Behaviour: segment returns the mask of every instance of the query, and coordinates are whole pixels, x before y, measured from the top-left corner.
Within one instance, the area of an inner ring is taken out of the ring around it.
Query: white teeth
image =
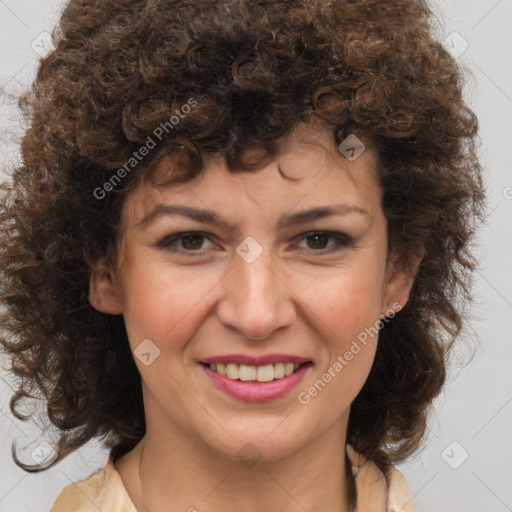
[[[230,363],[226,365],[226,376],[232,379],[239,379],[239,366],[235,364]]]
[[[294,364],[292,363],[285,363],[284,366],[285,375],[287,376],[292,374],[294,370]]]
[[[276,363],[274,366],[274,378],[281,378],[285,376],[284,363]]]
[[[240,365],[239,368],[239,379],[243,381],[245,381],[256,380],[257,370],[258,369],[254,366]]]
[[[274,372],[274,368],[272,364],[268,364],[270,365],[261,366],[257,367],[256,376],[256,380],[260,382],[268,382],[274,380],[275,377]]]
[[[268,382],[291,375],[301,364],[291,363],[279,363],[260,366],[239,365],[232,363],[225,364],[219,363],[213,363],[209,365],[210,369],[215,372],[234,380],[249,381]]]

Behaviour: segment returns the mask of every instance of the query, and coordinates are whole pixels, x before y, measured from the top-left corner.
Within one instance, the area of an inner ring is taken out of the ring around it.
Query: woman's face
[[[367,379],[376,348],[375,328],[381,314],[388,314],[406,302],[411,281],[392,267],[387,258],[386,222],[381,205],[382,194],[378,183],[376,154],[368,148],[352,162],[340,153],[327,131],[302,127],[282,141],[280,154],[273,162],[256,172],[230,173],[222,161],[208,160],[203,174],[194,181],[160,190],[142,185],[131,193],[123,206],[117,270],[111,280],[100,273],[92,273],[90,300],[97,309],[113,314],[122,313],[136,364],[142,376],[147,432],[172,432],[214,451],[234,456],[251,442],[262,457],[273,460],[305,447],[332,431],[343,442],[350,405]],[[294,374],[282,377],[285,372],[302,364]]]

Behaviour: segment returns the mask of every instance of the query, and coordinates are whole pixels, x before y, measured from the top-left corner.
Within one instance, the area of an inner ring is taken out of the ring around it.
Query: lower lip
[[[215,386],[222,391],[237,399],[249,402],[263,402],[275,400],[285,395],[300,383],[306,373],[312,365],[312,363],[307,363],[299,367],[295,372],[288,376],[269,382],[250,382],[230,379],[213,371],[207,366],[201,364],[204,370]]]

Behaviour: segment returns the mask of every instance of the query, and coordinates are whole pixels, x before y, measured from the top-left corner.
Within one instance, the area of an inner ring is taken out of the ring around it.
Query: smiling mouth
[[[248,382],[269,382],[287,377],[297,371],[300,367],[312,364],[308,362],[300,364],[291,362],[286,363],[279,363],[255,366],[231,363],[225,364],[220,363],[202,364],[214,372],[230,379]]]

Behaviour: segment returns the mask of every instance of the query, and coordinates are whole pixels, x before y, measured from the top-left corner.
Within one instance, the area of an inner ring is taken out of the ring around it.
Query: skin
[[[377,178],[378,158],[369,147],[353,162],[341,155],[330,133],[321,126],[302,126],[281,140],[279,157],[255,172],[230,174],[221,158],[206,160],[205,172],[191,182],[159,189],[140,184],[124,202],[115,268],[110,269],[101,261],[91,275],[90,302],[98,310],[112,314],[123,314],[132,351],[147,338],[160,349],[160,355],[148,366],[134,358],[142,377],[147,434],[132,451],[116,461],[116,467],[138,511],[198,510],[207,512],[279,510],[283,512],[349,510],[344,452],[350,405],[362,387],[373,363],[377,339],[373,338],[306,406],[297,401],[299,392],[308,390],[350,347],[359,334],[373,325],[395,305],[405,306],[414,277],[399,270],[392,251],[388,253],[386,223],[381,204],[382,194]],[[314,362],[299,385],[285,396],[270,402],[245,402],[231,397],[214,387],[198,361],[207,357],[236,353],[253,354],[283,353],[304,356]],[[232,230],[179,216],[159,216],[144,227],[139,222],[159,203],[176,204],[208,209],[237,226]],[[277,223],[282,216],[316,207],[340,204],[358,207],[367,213],[348,212],[282,228]],[[194,240],[198,249],[177,240],[175,246],[181,253],[158,245],[173,234],[192,231],[209,234]],[[235,250],[248,235],[255,239],[264,252],[249,264]],[[252,467],[245,466],[236,454],[248,442],[256,446],[262,458]],[[350,238],[350,244],[339,244],[337,238],[305,237],[311,230],[336,232]],[[160,163],[161,173],[170,172],[171,159]],[[282,178],[278,167],[294,181]],[[320,254],[334,247],[340,249],[330,254]]]

